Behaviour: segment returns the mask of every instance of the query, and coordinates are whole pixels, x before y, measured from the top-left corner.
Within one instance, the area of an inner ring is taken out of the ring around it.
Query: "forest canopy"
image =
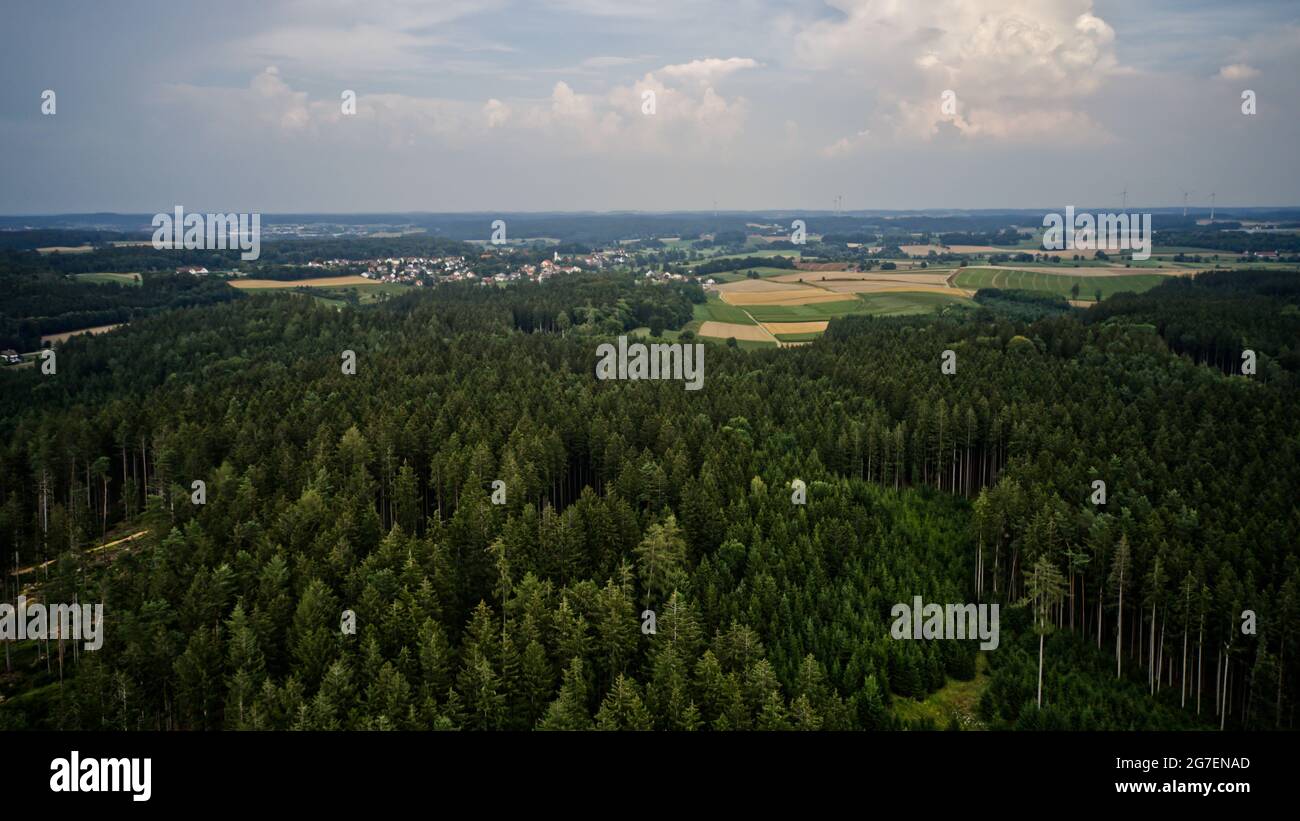
[[[979,682],[979,698],[960,726],[1091,729],[1293,726],[1297,698],[1298,460],[1293,292],[1269,280],[1202,276],[1193,284],[1032,319],[988,306],[956,316],[833,319],[824,338],[802,348],[749,350],[709,345],[705,387],[594,379],[595,346],[658,315],[676,328],[689,319],[700,289],[586,274],[507,289],[452,287],[342,310],[290,295],[263,295],[151,314],[105,337],[77,337],[60,346],[56,376],[30,368],[0,371],[0,570],[49,601],[105,601],[105,646],[89,654],[61,642],[19,645],[0,703],[0,727],[151,729],[880,729],[927,725],[901,709],[957,682]],[[998,602],[1003,610],[1001,646],[983,654],[971,642],[892,640],[890,608],[919,595],[932,602]],[[1259,371],[1250,378],[1224,367],[1258,339]],[[1217,323],[1204,339],[1180,330],[1204,317]],[[940,373],[942,352],[956,352],[956,374]],[[791,504],[794,479],[807,483],[806,503]],[[341,372],[341,352],[356,352],[356,374]],[[339,630],[342,610],[356,615],[355,635]],[[1242,611],[1258,614],[1256,632],[1242,633]],[[205,504],[192,504],[193,481],[205,482]]]

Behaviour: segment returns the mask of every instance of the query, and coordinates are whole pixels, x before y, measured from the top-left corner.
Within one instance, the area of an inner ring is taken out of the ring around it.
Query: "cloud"
[[[654,55],[626,56],[603,55],[584,59],[579,66],[583,68],[607,68],[639,63],[654,59]]]
[[[724,59],[714,58],[698,59],[687,63],[664,66],[655,72],[671,78],[703,82],[709,82],[740,70],[759,67],[758,62],[750,58],[731,57]]]
[[[213,133],[228,141],[297,141],[311,138],[321,143],[375,143],[396,148],[434,143],[447,147],[480,147],[505,150],[511,145],[561,156],[608,154],[695,154],[734,139],[743,132],[749,105],[743,97],[726,97],[701,82],[666,82],[651,72],[638,81],[596,93],[584,93],[563,80],[555,83],[545,98],[495,97],[480,101],[358,91],[355,114],[344,115],[338,99],[311,99],[305,91],[294,89],[275,65],[254,75],[245,89],[177,84],[166,87],[160,99],[165,106],[185,107],[195,119],[220,123]],[[656,102],[654,114],[643,114],[644,93],[653,93]],[[712,66],[728,61],[698,61]]]
[[[882,104],[881,118],[893,127],[896,139],[932,139],[946,123],[967,139],[1015,140],[1023,136],[1076,136],[1078,127],[1095,136],[1103,132],[1082,109],[1081,103],[1121,69],[1114,52],[1115,30],[1093,12],[1091,0],[935,0],[925,3],[902,3],[891,0],[829,0],[840,16],[805,24],[794,33],[792,59],[797,66],[816,72],[841,74],[872,95]],[[950,88],[963,103],[956,113],[943,110],[940,94]]]
[[[842,137],[821,149],[821,155],[828,158],[834,158],[851,154],[866,146],[871,138],[871,130],[863,129],[850,136]]]
[[[275,64],[306,74],[357,79],[430,70],[444,65],[447,52],[511,52],[511,47],[479,37],[458,23],[472,16],[498,10],[505,0],[443,0],[433,3],[416,0],[369,0],[361,5],[340,0],[294,0],[271,12],[282,12],[282,19],[271,18],[258,32],[234,41],[230,49],[235,59],[245,65]]]
[[[1259,76],[1260,72],[1256,69],[1244,63],[1236,63],[1221,67],[1217,76],[1222,79],[1233,81],[1249,79]]]
[[[508,121],[511,113],[510,107],[498,100],[494,98],[488,100],[482,109],[489,128],[494,128],[502,126]]]

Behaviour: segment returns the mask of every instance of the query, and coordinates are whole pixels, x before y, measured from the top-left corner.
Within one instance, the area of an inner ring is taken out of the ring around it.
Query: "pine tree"
[[[686,545],[673,514],[669,514],[662,522],[651,525],[645,537],[635,549],[638,560],[638,575],[643,585],[645,609],[656,609],[655,604],[662,605],[674,590],[686,588]]]
[[[1045,637],[1052,629],[1051,615],[1055,607],[1063,600],[1065,579],[1048,555],[1044,554],[1039,556],[1032,567],[1026,575],[1026,597],[1023,603],[1030,603],[1034,616],[1035,631],[1039,637],[1039,651],[1037,705],[1040,710],[1042,706],[1042,687]]]
[[[464,705],[466,729],[484,730],[500,728],[505,716],[505,698],[501,691],[501,681],[490,661],[478,645],[469,650],[457,679],[457,691]]]
[[[1123,614],[1123,604],[1126,579],[1129,570],[1130,552],[1126,534],[1123,534],[1117,546],[1112,564],[1110,580],[1110,585],[1117,590],[1116,662],[1116,675],[1119,679],[1122,674]]]
[[[642,701],[635,681],[619,673],[612,688],[602,703],[596,717],[596,728],[600,730],[615,730],[646,731],[652,729],[652,720]]]
[[[571,661],[563,676],[563,681],[558,698],[552,702],[538,727],[542,730],[565,731],[590,730],[593,725],[587,702],[587,682],[582,660],[575,656]]]

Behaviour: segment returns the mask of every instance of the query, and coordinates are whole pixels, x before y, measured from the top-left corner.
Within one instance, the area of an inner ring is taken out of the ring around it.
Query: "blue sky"
[[[1244,2],[1065,0],[835,0],[831,2],[544,0],[234,2],[215,4],[144,2],[7,3],[0,39],[0,213],[204,210],[280,212],[594,210],[829,208],[840,194],[846,208],[980,208],[1115,204],[1126,187],[1130,204],[1173,205],[1190,189],[1192,200],[1252,206],[1300,204],[1300,4],[1275,0]],[[56,114],[41,114],[41,92],[56,91]],[[1257,114],[1242,114],[1240,94],[1255,91]],[[356,114],[342,113],[342,91],[356,91]]]

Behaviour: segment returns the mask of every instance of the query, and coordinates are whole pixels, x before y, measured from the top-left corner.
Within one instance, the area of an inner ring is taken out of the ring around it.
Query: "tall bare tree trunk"
[[[1043,660],[1045,632],[1040,632],[1039,664],[1038,677],[1038,681],[1037,704],[1039,709],[1041,709],[1042,691]]]
[[[1118,603],[1118,615],[1116,647],[1117,679],[1122,678],[1122,656],[1123,616],[1123,577],[1121,572],[1120,581]]]
[[[1185,708],[1186,704],[1187,686],[1186,676],[1187,670],[1187,658],[1188,636],[1186,621],[1183,637],[1183,641],[1182,664],[1180,674],[1180,707]]]
[[[1158,693],[1161,682],[1161,675],[1163,668],[1163,644],[1165,629],[1165,619],[1162,613],[1161,620],[1160,637],[1158,646],[1156,666],[1156,689]]]
[[[1204,617],[1202,613],[1198,630],[1197,667],[1197,714],[1199,717],[1201,710],[1201,695],[1203,687],[1202,662],[1203,652],[1203,627]]]

